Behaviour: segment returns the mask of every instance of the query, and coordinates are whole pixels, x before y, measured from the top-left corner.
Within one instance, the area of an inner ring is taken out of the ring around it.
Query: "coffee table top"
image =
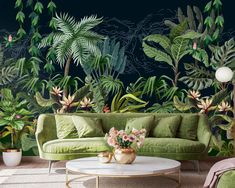
[[[162,174],[172,173],[176,172],[180,170],[181,163],[177,161],[165,158],[153,157],[137,156],[135,161],[131,164],[120,164],[116,163],[114,159],[109,163],[100,163],[97,157],[90,157],[73,160],[67,162],[66,165],[66,169],[70,170],[71,171],[80,173],[84,174],[100,176],[111,176],[115,177],[120,176],[118,177],[133,176],[148,176]]]

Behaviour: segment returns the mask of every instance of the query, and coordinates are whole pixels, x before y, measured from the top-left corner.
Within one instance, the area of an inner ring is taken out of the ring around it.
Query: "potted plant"
[[[0,137],[1,139],[10,137],[11,143],[4,150],[3,148],[3,160],[6,166],[15,166],[19,165],[22,157],[21,143],[21,139],[22,137],[26,138],[25,133],[32,131],[33,131],[29,121],[31,113],[27,110],[26,109],[27,102],[26,100],[22,100],[20,96],[19,95],[13,96],[13,95],[10,89],[3,89],[1,90],[0,101],[0,127],[2,127],[0,133]]]
[[[119,131],[113,127],[113,128],[110,129],[109,134],[105,137],[107,137],[107,141],[110,146],[114,147],[114,157],[117,162],[123,164],[129,164],[133,163],[136,157],[136,149],[141,147],[143,145],[145,137],[146,131],[145,129],[137,130],[133,128],[134,129],[130,132],[132,133],[127,133],[126,131],[122,130]]]

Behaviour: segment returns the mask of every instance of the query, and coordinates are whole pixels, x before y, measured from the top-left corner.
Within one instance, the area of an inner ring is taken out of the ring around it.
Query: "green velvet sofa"
[[[95,156],[99,152],[112,149],[107,144],[105,139],[102,137],[67,139],[58,139],[56,129],[55,114],[43,114],[39,116],[36,133],[36,138],[39,150],[40,158],[45,159],[50,161],[67,160],[90,156]],[[146,137],[144,145],[138,152],[138,155],[163,157],[178,160],[199,160],[207,155],[208,147],[211,137],[211,133],[208,124],[207,118],[205,115],[199,114],[197,130],[197,140],[190,140],[178,138],[164,138]],[[128,118],[141,117],[153,115],[157,118],[169,117],[175,115],[179,115],[183,118],[190,114],[175,114],[145,113],[109,113],[105,114],[89,113],[80,113],[78,114],[66,114],[69,115],[77,115],[87,117],[96,117],[102,119],[103,130],[106,134],[113,126],[120,130],[121,129],[125,129],[126,122]]]
[[[219,188],[234,188],[235,186],[235,170],[229,170],[222,174],[218,182],[216,187]]]

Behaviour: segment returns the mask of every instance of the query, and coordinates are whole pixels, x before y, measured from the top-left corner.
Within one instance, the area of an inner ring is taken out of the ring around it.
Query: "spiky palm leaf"
[[[0,87],[2,86],[6,86],[8,84],[12,83],[18,76],[19,72],[18,68],[14,65],[14,60],[12,59],[5,60],[4,58],[4,54],[2,49],[0,45]]]
[[[131,83],[127,88],[126,91],[128,93],[135,93],[139,92],[141,97],[144,95],[149,96],[149,97],[154,96],[158,99],[161,99],[163,95],[167,92],[168,88],[168,84],[162,78],[158,79],[157,78],[156,76],[152,76],[147,79],[145,79],[142,77],[140,77],[135,83]]]
[[[49,49],[49,51],[54,50],[55,52],[56,58],[58,62],[62,67],[70,56],[77,65],[84,62],[90,54],[99,53],[99,50],[96,45],[98,41],[101,41],[104,37],[90,30],[102,22],[102,19],[95,16],[85,17],[78,22],[72,17],[67,14],[61,14],[60,16],[56,15],[55,21],[57,26],[58,31],[49,35],[42,40],[39,46],[40,48],[47,47],[53,47]]]

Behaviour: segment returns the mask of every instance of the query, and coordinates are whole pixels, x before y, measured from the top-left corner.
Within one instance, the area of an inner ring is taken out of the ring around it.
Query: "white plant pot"
[[[4,151],[3,152],[3,161],[5,165],[9,167],[13,167],[19,165],[21,161],[22,155],[22,151],[20,148],[19,150],[15,149],[8,149]]]

